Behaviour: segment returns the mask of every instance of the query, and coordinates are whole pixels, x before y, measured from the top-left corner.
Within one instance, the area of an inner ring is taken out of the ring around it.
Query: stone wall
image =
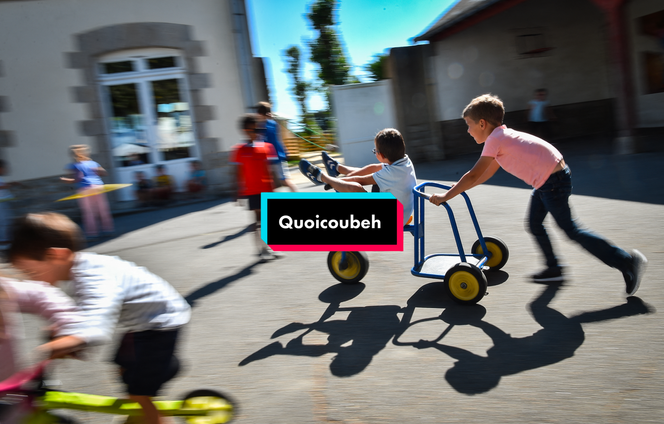
[[[595,101],[554,106],[552,110],[557,119],[550,124],[551,134],[548,141],[554,141],[587,137],[594,140],[599,136],[605,136],[608,140],[615,134],[613,103],[612,99]],[[439,122],[442,135],[442,142],[447,156],[455,156],[477,152],[481,152],[482,147],[477,145],[467,132],[467,127],[463,119],[458,119]],[[519,110],[505,113],[504,124],[511,128],[522,131],[529,131],[526,110]]]

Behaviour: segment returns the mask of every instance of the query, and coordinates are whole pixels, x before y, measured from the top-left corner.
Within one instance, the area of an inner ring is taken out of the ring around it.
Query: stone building
[[[91,148],[93,158],[109,171],[105,183],[131,183],[137,170],[151,177],[157,164],[163,164],[174,178],[179,190],[183,190],[190,161],[200,159],[206,169],[212,193],[222,193],[230,188],[227,160],[229,150],[241,137],[237,124],[238,118],[258,101],[269,99],[262,60],[253,57],[244,0],[195,0],[188,2],[169,0],[26,0],[0,2],[0,157],[10,165],[8,180],[20,181],[25,185],[18,191],[18,208],[53,209],[57,205],[52,202],[72,189],[58,181],[66,164],[71,161],[67,147],[73,144],[88,144]],[[113,192],[114,202],[133,199],[131,189]]]
[[[664,134],[664,4],[659,0],[460,0],[413,41],[429,43],[391,49],[390,66],[399,125],[405,135],[411,157],[424,160],[478,151],[479,147],[470,141],[460,114],[466,104],[475,96],[489,92],[498,95],[504,102],[507,110],[505,124],[518,129],[525,129],[526,109],[535,89],[547,88],[555,117],[552,139],[602,140],[617,152],[631,152],[662,148],[660,140]]]

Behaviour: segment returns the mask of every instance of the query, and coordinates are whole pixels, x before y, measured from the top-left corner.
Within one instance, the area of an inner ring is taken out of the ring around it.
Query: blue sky
[[[377,54],[385,52],[388,48],[404,46],[412,44],[410,40],[421,33],[439,18],[457,0],[340,0],[337,18],[339,23],[338,28],[345,46],[347,56],[354,67],[352,72],[361,79],[365,73],[362,68]],[[305,16],[314,0],[246,0],[249,17],[254,55],[268,58],[268,75],[274,111],[287,116],[295,117],[299,114],[298,108],[289,90],[290,84],[289,76],[284,71],[283,51],[291,45],[298,45],[303,52],[306,62],[304,77],[310,81],[314,80],[316,69],[308,60],[309,55],[306,45],[307,40],[311,39],[316,35],[310,29]],[[313,97],[308,104],[311,111],[324,107],[319,97]]]

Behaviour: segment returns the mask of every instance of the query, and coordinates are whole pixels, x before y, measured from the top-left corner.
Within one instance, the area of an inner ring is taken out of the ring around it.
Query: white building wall
[[[332,94],[334,114],[337,119],[338,131],[338,138],[337,142],[343,154],[346,165],[354,167],[362,167],[368,164],[376,163],[377,159],[373,153],[375,135],[384,128],[396,128],[397,124],[392,91],[391,80],[383,80],[374,83],[356,84],[332,87]]]
[[[525,2],[435,44],[434,66],[437,74],[438,96],[440,100],[439,119],[444,120],[458,119],[463,109],[473,97],[489,92],[498,95],[503,101],[508,112],[525,109],[536,88],[547,88],[550,94],[549,98],[554,105],[598,100],[612,97],[609,86],[605,41],[604,21],[599,9],[588,0],[539,0]],[[517,54],[516,37],[529,29],[542,32],[553,50],[541,57],[523,59]]]
[[[210,74],[210,87],[202,90],[203,102],[214,106],[215,119],[203,123],[207,137],[218,137],[218,151],[227,151],[240,137],[237,128],[237,118],[245,111],[232,30],[230,7],[226,1],[210,0],[198,0],[187,2],[172,0],[85,0],[46,0],[48,1],[0,2],[0,60],[3,71],[0,77],[0,93],[7,101],[6,111],[0,114],[0,128],[14,133],[15,145],[4,149],[5,155],[11,166],[10,178],[18,180],[59,175],[70,159],[66,148],[72,144],[88,144],[95,148],[93,138],[83,136],[77,125],[79,121],[94,118],[89,116],[85,106],[73,101],[72,87],[84,85],[83,74],[80,70],[67,68],[66,53],[77,51],[75,34],[106,26],[135,22],[163,22],[192,26],[192,39],[204,41],[204,56],[196,58],[199,72]]]

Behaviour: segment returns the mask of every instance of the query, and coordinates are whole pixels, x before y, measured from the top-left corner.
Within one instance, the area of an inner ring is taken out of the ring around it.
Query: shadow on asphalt
[[[509,275],[507,272],[500,270],[493,271],[487,272],[485,274],[487,278],[487,282],[489,287],[499,285],[505,282],[509,279]]]
[[[209,283],[197,289],[191,293],[185,296],[185,299],[193,309],[196,305],[196,301],[204,297],[211,295],[236,281],[251,275],[254,267],[262,263],[259,259],[257,261],[249,265],[237,273],[223,278],[214,282]]]
[[[330,353],[336,354],[330,363],[330,372],[337,377],[348,377],[362,372],[369,364],[375,355],[380,352],[399,329],[400,323],[398,315],[401,311],[401,307],[392,305],[341,308],[341,303],[357,296],[364,290],[365,285],[360,283],[355,285],[339,284],[326,289],[318,298],[329,305],[317,322],[307,324],[294,322],[276,330],[272,336],[274,338],[300,331],[304,331],[284,345],[277,341],[266,346],[242,360],[238,366],[242,366],[277,355],[284,355],[318,357]],[[303,339],[313,331],[321,332],[328,335],[326,344],[308,344]],[[349,312],[346,319],[327,320],[338,312]]]
[[[185,204],[175,205],[152,210],[138,211],[135,213],[120,215],[114,217],[115,233],[110,237],[103,238],[93,241],[87,241],[87,247],[92,247],[98,244],[107,242],[128,233],[165,221],[184,215],[205,210],[232,201],[228,198]]]
[[[549,306],[561,286],[557,283],[546,287],[541,293],[529,306],[532,317],[543,328],[530,336],[519,338],[513,337],[494,325],[483,320],[483,306],[475,305],[470,308],[459,307],[445,310],[439,318],[448,323],[448,327],[437,339],[430,341],[422,340],[409,344],[418,349],[434,348],[456,360],[454,364],[445,374],[445,378],[452,387],[459,392],[470,395],[484,393],[498,386],[502,377],[557,363],[573,356],[576,350],[583,344],[585,337],[582,324],[598,322],[654,312],[653,308],[648,306],[639,297],[629,297],[624,304],[603,310],[586,312],[569,318]],[[480,329],[493,341],[493,346],[487,350],[486,356],[480,356],[462,348],[439,343],[454,325],[469,325]],[[425,321],[420,320],[408,326]],[[403,346],[408,343],[398,343]]]
[[[237,366],[243,366],[278,355],[319,357],[331,353],[336,354],[329,365],[331,374],[338,377],[348,377],[361,373],[392,338],[393,345],[420,349],[434,348],[456,360],[454,364],[445,374],[445,379],[458,392],[470,395],[484,393],[498,386],[502,377],[557,363],[573,356],[586,339],[582,325],[655,312],[638,297],[629,297],[624,304],[603,310],[585,312],[569,318],[549,306],[562,284],[548,285],[529,306],[532,317],[543,328],[530,336],[515,338],[483,319],[487,310],[481,305],[458,305],[446,295],[443,283],[437,282],[424,285],[409,299],[405,308],[392,305],[341,308],[341,303],[359,295],[365,287],[362,283],[352,286],[339,284],[326,289],[318,298],[329,305],[317,321],[309,324],[294,322],[278,329],[272,335],[272,339],[294,333],[301,332],[284,344],[278,340],[269,344],[243,359]],[[486,351],[487,356],[480,356],[462,348],[440,343],[453,327],[465,325],[479,328],[492,340],[493,346]],[[400,340],[408,329],[420,324],[440,320],[448,325],[436,339],[411,342]],[[433,308],[444,309],[440,315],[411,322],[416,308]],[[327,344],[306,342],[305,337],[315,331],[327,334]],[[348,312],[347,319],[331,319],[338,312]]]
[[[251,223],[246,227],[235,234],[227,235],[219,241],[211,243],[207,245],[200,247],[203,249],[207,249],[215,247],[221,244],[238,238],[245,234],[252,232],[255,224]]]

